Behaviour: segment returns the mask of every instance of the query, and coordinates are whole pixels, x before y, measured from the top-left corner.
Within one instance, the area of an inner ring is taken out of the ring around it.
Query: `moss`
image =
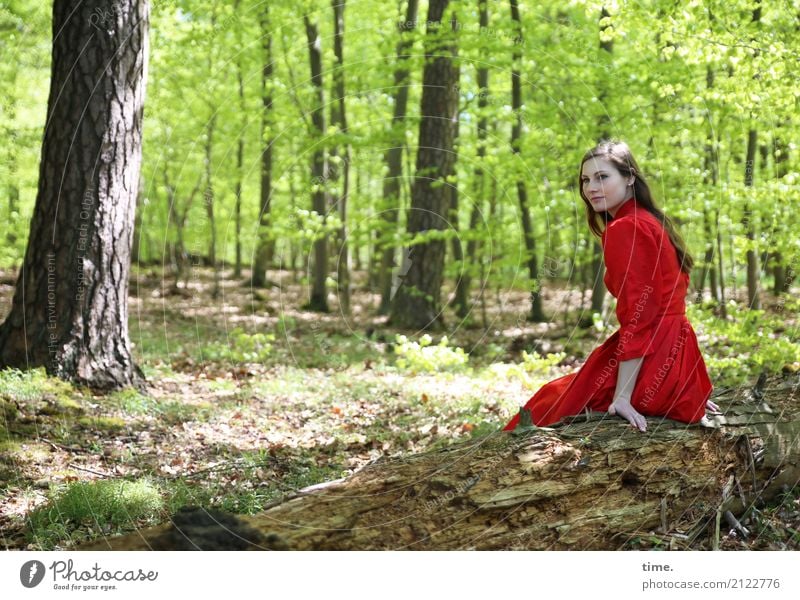
[[[89,429],[110,432],[117,432],[125,429],[127,424],[123,419],[116,417],[94,416],[90,417],[83,417],[78,420],[78,424],[83,427]]]

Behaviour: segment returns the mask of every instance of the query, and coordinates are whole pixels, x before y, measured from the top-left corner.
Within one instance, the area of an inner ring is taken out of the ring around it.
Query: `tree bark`
[[[182,516],[181,532],[169,524],[97,543],[83,549],[154,550],[193,549],[193,544],[206,549],[388,550],[405,549],[434,550],[457,549],[597,550],[620,549],[638,535],[656,535],[673,544],[697,547],[708,543],[708,525],[724,510],[739,516],[782,491],[797,485],[800,477],[800,410],[797,403],[798,383],[779,383],[759,400],[757,390],[737,389],[724,415],[697,426],[651,418],[652,429],[642,436],[617,418],[600,412],[568,419],[551,428],[533,428],[519,435],[501,432],[455,444],[444,449],[373,463],[346,479],[312,486],[255,516],[230,519],[222,529],[200,512],[197,524]],[[247,540],[234,540],[231,529]],[[718,402],[732,389],[717,395]]]
[[[749,246],[746,253],[747,267],[748,308],[753,309],[760,309],[759,289],[760,285],[760,271],[758,261],[758,254],[755,245],[756,236],[754,218],[749,199],[745,199],[743,214],[743,225]],[[748,133],[745,167],[744,182],[745,187],[753,187],[758,134],[756,129],[751,128]],[[753,11],[752,21],[758,26],[761,14],[760,0],[756,0],[756,7]]]
[[[312,124],[320,139],[324,138],[326,130],[324,112],[324,101],[321,40],[316,23],[304,16],[311,72],[311,80],[316,92],[316,105],[312,111]],[[329,312],[327,297],[326,282],[328,271],[328,233],[321,233],[313,243],[314,259],[311,295],[307,308],[318,312]],[[328,207],[328,169],[327,156],[323,147],[319,143],[313,153],[312,165],[315,187],[312,197],[312,208],[322,220],[326,218]]]
[[[490,59],[488,50],[484,47],[482,51],[482,60],[477,70],[477,82],[479,90],[478,100],[477,143],[477,157],[474,181],[475,188],[473,204],[470,212],[469,229],[469,235],[466,252],[467,258],[466,264],[459,282],[459,292],[468,301],[472,278],[472,271],[477,260],[477,253],[481,242],[477,237],[483,212],[483,200],[485,195],[486,177],[483,166],[486,158],[488,119],[486,113],[489,93],[489,69],[485,66]],[[487,30],[489,26],[488,2],[479,0],[479,25],[482,30]],[[458,316],[463,318],[468,315],[457,312]]]
[[[447,227],[448,199],[447,178],[453,174],[454,160],[453,150],[458,104],[457,84],[459,68],[455,61],[457,50],[452,31],[442,31],[446,26],[441,23],[450,0],[430,0],[428,13],[426,39],[426,59],[423,75],[419,144],[407,231],[412,235],[441,231]],[[440,301],[445,252],[445,239],[438,237],[412,246],[410,250],[410,264],[403,283],[397,290],[392,303],[390,325],[397,327],[415,329],[440,329],[444,323]],[[449,25],[456,30],[455,16]]]
[[[715,261],[715,247],[717,242],[711,220],[712,216],[708,208],[704,204],[703,218],[706,248],[702,270],[697,290],[698,300],[702,300],[702,296],[706,275],[708,273],[710,293],[718,309],[725,311],[724,301],[724,273],[720,268],[719,277]],[[719,168],[718,143],[714,136],[714,129],[712,125],[707,133],[706,142],[704,148],[704,184],[710,189],[716,189],[719,177],[718,172]],[[708,66],[706,73],[706,86],[709,90],[713,88],[714,84],[715,73],[712,67]],[[710,123],[713,117],[709,111],[707,117]],[[717,251],[721,254],[722,248],[717,246]],[[718,221],[718,211],[715,211],[717,216]]]
[[[772,148],[773,160],[775,171],[775,178],[779,181],[783,180],[789,172],[789,146],[786,142],[781,132],[789,131],[791,124],[791,119],[786,117],[776,128],[777,132],[773,140]],[[774,277],[773,286],[773,295],[777,297],[788,292],[787,277],[787,268],[784,254],[778,249],[774,255],[774,262],[773,273]],[[780,225],[779,236],[783,237],[787,235],[786,230],[787,216],[784,203],[778,203],[777,209],[778,213],[777,221]]]
[[[235,253],[234,278],[240,278],[242,274],[241,218],[241,203],[242,185],[244,173],[244,128],[240,128],[237,143],[236,178],[234,186],[235,204],[234,214],[235,222]],[[241,54],[237,58],[237,80],[239,107],[243,118],[247,115],[244,91],[244,83],[242,61]],[[237,27],[237,40],[240,48],[242,44],[241,35],[241,27]],[[238,14],[240,10],[240,0],[236,0],[234,4],[234,12]]]
[[[333,86],[335,97],[331,105],[331,124],[338,127],[340,134],[344,137],[341,176],[341,191],[335,201],[341,224],[337,233],[337,283],[340,312],[344,315],[350,315],[351,286],[350,281],[350,261],[347,234],[347,207],[349,192],[349,179],[351,154],[349,144],[347,140],[348,132],[345,97],[344,64],[343,48],[344,40],[344,24],[345,0],[331,0],[334,16],[334,54],[336,58],[336,67],[333,73]],[[339,170],[336,166],[335,181],[339,181]]]
[[[146,0],[119,0],[110,11],[106,2],[87,0],[76,7],[73,2],[55,0],[53,7],[53,43],[51,85],[40,165],[39,184],[24,262],[18,280],[10,314],[0,329],[0,366],[27,368],[45,366],[48,372],[93,388],[105,390],[140,384],[145,380],[133,362],[128,332],[128,284],[132,238],[141,162],[142,121],[147,65],[149,8]]]
[[[594,277],[591,281],[592,286],[591,293],[591,303],[590,314],[582,318],[579,323],[579,327],[586,328],[593,326],[593,313],[602,313],[606,294],[606,289],[604,283],[605,265],[600,244],[593,236],[589,236],[592,253],[591,271]],[[610,26],[603,21],[610,16],[606,7],[604,5],[601,9],[600,22],[600,40],[599,44],[601,64],[608,65],[612,64],[613,56],[613,41],[603,38],[605,30]],[[598,141],[609,138],[610,134],[609,130],[610,122],[608,111],[604,108],[608,99],[608,87],[601,82],[598,92],[598,99],[603,111],[598,120],[598,128],[599,132]]]
[[[261,140],[262,148],[261,160],[260,201],[258,239],[253,266],[251,283],[253,287],[264,287],[267,283],[266,271],[272,261],[274,244],[270,238],[270,215],[272,188],[272,147],[275,139],[272,129],[273,106],[272,89],[273,68],[272,45],[272,38],[268,8],[268,4],[264,3],[261,24],[263,61],[262,74],[262,99]]]
[[[383,183],[383,207],[382,216],[386,223],[386,232],[379,232],[378,240],[388,240],[378,245],[381,258],[378,277],[381,291],[381,300],[378,310],[379,314],[384,315],[390,312],[392,296],[392,270],[395,265],[395,253],[394,236],[397,226],[400,203],[403,146],[405,141],[405,120],[407,109],[409,90],[409,72],[405,65],[413,42],[406,30],[408,23],[417,23],[418,0],[408,0],[405,21],[398,24],[399,41],[397,45],[397,55],[394,82],[395,89],[393,118],[391,124],[391,140],[389,149],[383,155],[388,171]]]
[[[528,320],[535,322],[543,322],[547,320],[543,312],[541,292],[542,286],[538,271],[538,259],[536,250],[535,235],[531,221],[526,182],[523,178],[517,178],[516,186],[527,258],[527,263],[531,288],[531,308]],[[520,66],[522,58],[521,45],[523,41],[523,33],[517,0],[510,0],[511,15],[515,28],[515,45],[512,57],[512,109],[516,115],[516,119],[512,128],[511,141],[512,150],[515,156],[519,157],[522,129],[522,96]]]
[[[214,207],[215,201],[215,196],[213,184],[212,161],[213,139],[216,127],[217,112],[213,113],[206,127],[206,137],[204,145],[205,156],[204,161],[205,181],[204,200],[204,204],[209,224],[210,237],[208,251],[208,261],[213,270],[213,279],[212,298],[217,298],[220,292],[220,282],[219,267],[216,252],[216,243],[217,239]]]

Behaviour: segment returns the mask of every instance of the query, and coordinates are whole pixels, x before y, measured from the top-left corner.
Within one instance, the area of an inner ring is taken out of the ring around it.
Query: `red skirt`
[[[663,340],[653,353],[646,355],[642,363],[632,395],[631,405],[644,416],[661,416],[687,423],[697,423],[704,415],[706,402],[710,396],[713,388],[692,327],[685,315],[665,316],[659,324],[656,339]],[[553,425],[563,417],[580,414],[586,409],[593,411],[607,411],[613,400],[618,374],[618,362],[615,357],[619,336],[618,330],[590,354],[583,366],[577,371],[548,382],[533,395],[524,406],[531,411],[533,422],[539,426]],[[517,413],[502,430],[509,431],[515,428],[520,419]]]

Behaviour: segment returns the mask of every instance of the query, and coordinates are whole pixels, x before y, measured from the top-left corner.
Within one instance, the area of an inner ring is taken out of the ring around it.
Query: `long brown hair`
[[[595,211],[590,202],[584,194],[581,178],[584,163],[591,158],[600,158],[609,161],[625,177],[634,176],[633,195],[636,201],[644,208],[659,220],[675,248],[681,270],[689,274],[694,265],[694,261],[688,252],[684,241],[678,232],[673,222],[655,203],[647,183],[627,144],[621,141],[603,140],[593,148],[586,152],[581,162],[578,177],[578,186],[580,195],[586,206],[587,219],[590,230],[599,237],[613,216],[607,211]]]

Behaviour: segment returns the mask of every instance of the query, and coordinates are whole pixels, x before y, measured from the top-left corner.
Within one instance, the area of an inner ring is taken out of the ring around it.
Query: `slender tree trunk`
[[[747,263],[747,275],[748,307],[752,309],[760,309],[759,289],[760,285],[759,278],[759,267],[757,249],[754,247],[756,243],[756,225],[754,221],[754,216],[749,199],[745,199],[743,211],[743,224],[749,245],[746,255]],[[751,128],[748,133],[745,167],[744,186],[752,188],[754,185],[754,173],[758,134],[756,129]],[[752,21],[757,25],[760,21],[761,11],[760,0],[756,0],[756,7],[753,11]]]
[[[605,265],[603,259],[602,250],[599,243],[593,236],[589,236],[592,249],[592,273],[595,278],[591,281],[592,285],[590,314],[580,319],[579,326],[586,328],[593,326],[593,313],[602,313],[606,294],[604,279]],[[600,23],[600,58],[603,64],[611,64],[613,55],[613,41],[604,39],[605,32],[609,25],[604,24],[604,20],[610,16],[604,5],[601,10]],[[610,137],[609,127],[610,125],[608,112],[603,108],[603,112],[598,120],[599,141]],[[606,83],[600,83],[598,94],[601,107],[605,107],[608,100],[608,91]]]
[[[712,216],[707,206],[704,205],[703,218],[706,247],[701,275],[698,287],[698,298],[701,299],[706,275],[708,273],[710,292],[718,308],[722,301],[722,295],[717,278],[717,269],[715,265],[715,246],[716,242],[712,225]],[[704,182],[708,189],[716,189],[718,178],[718,156],[717,151],[718,145],[714,137],[713,127],[708,130],[704,152]],[[708,89],[712,89],[714,84],[714,69],[708,65],[706,73],[706,85]],[[710,113],[706,116],[710,121],[712,117]]]
[[[759,270],[757,250],[749,247],[746,253],[747,261],[747,273],[748,307],[752,309],[760,309],[759,293]],[[747,151],[745,165],[745,176],[744,181],[745,187],[754,187],[754,178],[755,156],[757,140],[757,133],[756,129],[751,129],[748,134]],[[748,242],[754,245],[756,236],[755,231],[754,217],[750,202],[746,198],[743,210],[743,224]]]
[[[464,269],[460,284],[463,289],[463,295],[468,299],[471,282],[471,270],[476,263],[479,244],[477,233],[480,225],[486,181],[483,165],[486,159],[487,135],[488,120],[485,112],[488,105],[489,85],[489,69],[485,66],[478,66],[477,71],[477,81],[479,90],[478,101],[479,115],[477,125],[477,160],[474,179],[475,185],[474,200],[470,214],[469,229],[469,238],[467,242],[467,263],[468,267]],[[482,30],[486,30],[489,25],[488,3],[483,0],[479,0],[479,25]],[[481,65],[485,65],[489,61],[488,50],[484,47],[482,51],[482,60]],[[461,318],[467,315],[458,314]]]
[[[261,21],[262,57],[264,62],[262,69],[262,106],[260,143],[262,144],[261,155],[260,188],[260,204],[257,246],[253,263],[252,276],[251,280],[253,287],[264,287],[267,282],[266,272],[273,259],[274,243],[270,238],[270,214],[272,190],[272,148],[275,140],[271,125],[273,118],[273,100],[272,96],[273,74],[272,37],[268,7],[268,3],[264,3]]]
[[[235,253],[234,278],[240,278],[242,274],[241,222],[241,204],[242,184],[244,169],[244,130],[240,129],[237,144],[237,155],[236,180],[234,188],[235,202],[234,216],[235,220]],[[246,109],[244,91],[243,70],[241,62],[241,54],[237,59],[237,78],[239,103],[242,119],[246,114]],[[234,10],[238,15],[240,8],[240,0],[236,0]],[[241,28],[237,26],[237,34],[240,47],[241,45]]]
[[[323,86],[321,41],[316,23],[312,23],[308,16],[304,14],[304,20],[308,44],[312,83],[316,91],[316,105],[312,111],[312,121],[316,134],[322,139],[326,134],[324,110],[324,90]],[[314,242],[314,259],[311,296],[306,308],[321,312],[329,312],[327,297],[326,282],[328,271],[328,233],[320,233],[318,238]],[[328,166],[326,152],[322,146],[318,145],[313,154],[312,169],[315,184],[312,200],[312,208],[322,220],[326,217],[329,203],[327,191],[328,181]]]
[[[457,181],[454,176],[452,183],[447,185],[450,192],[449,207],[449,218],[453,234],[451,246],[455,265],[457,270],[454,297],[454,307],[457,315],[462,319],[466,317],[469,311],[467,291],[462,282],[468,267],[464,258],[464,251],[460,236],[459,194]],[[454,157],[457,162],[458,156],[457,148],[460,126],[460,117],[457,113],[454,136]]]
[[[397,45],[397,56],[394,74],[394,107],[389,148],[384,154],[384,159],[388,172],[383,182],[383,208],[381,215],[386,223],[386,230],[378,235],[378,251],[374,254],[381,256],[378,278],[381,292],[381,299],[378,314],[388,314],[391,306],[392,296],[392,271],[395,266],[395,245],[394,238],[398,222],[401,185],[403,147],[405,140],[405,118],[407,109],[409,90],[409,72],[406,66],[412,44],[406,25],[417,23],[418,0],[408,0],[405,21],[398,24],[398,33],[400,39]]]
[[[788,132],[792,121],[787,117],[776,129],[776,134],[773,139],[772,151],[775,168],[775,178],[779,181],[783,180],[789,172],[789,147],[784,138],[784,132]],[[786,266],[783,253],[779,250],[775,252],[773,273],[774,277],[773,294],[779,296],[788,292]],[[781,237],[785,236],[786,226],[786,212],[784,203],[778,203],[778,221],[780,225]]]
[[[457,50],[453,32],[440,30],[448,26],[441,22],[450,0],[431,0],[429,4],[426,38],[426,60],[424,69],[418,154],[407,231],[415,236],[431,231],[441,231],[447,227],[448,197],[447,178],[453,173],[454,161],[453,149],[458,106],[457,83],[460,69],[455,61]],[[439,237],[411,246],[410,264],[403,283],[397,290],[392,305],[390,323],[397,327],[417,329],[436,329],[444,325],[440,300],[445,253],[445,241]],[[453,15],[449,26],[455,31],[457,24]]]
[[[531,288],[531,309],[529,320],[535,322],[543,322],[547,320],[544,314],[542,306],[541,290],[542,286],[538,271],[538,260],[535,241],[535,234],[531,220],[527,192],[527,188],[524,178],[518,177],[516,185],[527,258],[527,263]],[[511,15],[515,28],[515,45],[512,57],[512,109],[516,115],[516,119],[512,128],[511,141],[512,150],[516,161],[520,155],[520,148],[522,129],[522,95],[520,70],[522,55],[521,48],[523,33],[517,0],[510,0]]]
[[[351,290],[350,277],[350,261],[347,234],[347,206],[349,193],[350,147],[347,141],[348,132],[345,97],[344,66],[343,48],[344,40],[344,22],[345,0],[332,0],[334,19],[334,54],[336,58],[336,67],[333,73],[333,79],[334,99],[331,105],[331,124],[338,127],[340,133],[345,139],[342,150],[341,192],[335,200],[341,224],[337,234],[338,255],[337,260],[337,281],[340,312],[345,315],[350,315]],[[336,180],[338,183],[340,172],[337,166],[336,173]]]
[[[141,135],[147,64],[149,9],[146,0],[120,0],[102,28],[96,27],[92,18],[107,5],[99,0],[87,0],[77,5],[66,0],[53,1],[53,43],[51,85],[40,165],[39,186],[23,266],[20,273],[10,314],[0,328],[0,365],[26,369],[45,365],[48,372],[93,388],[105,390],[140,384],[145,380],[133,361],[128,332],[128,288],[130,257],[141,161]]]
[[[214,207],[215,197],[213,185],[212,168],[213,164],[212,159],[213,139],[217,116],[215,112],[211,117],[206,128],[205,153],[204,168],[205,166],[205,179],[204,202],[209,225],[210,235],[208,251],[208,260],[213,270],[213,279],[212,298],[217,298],[220,291],[220,286],[219,267],[216,252],[216,244],[217,240]]]

